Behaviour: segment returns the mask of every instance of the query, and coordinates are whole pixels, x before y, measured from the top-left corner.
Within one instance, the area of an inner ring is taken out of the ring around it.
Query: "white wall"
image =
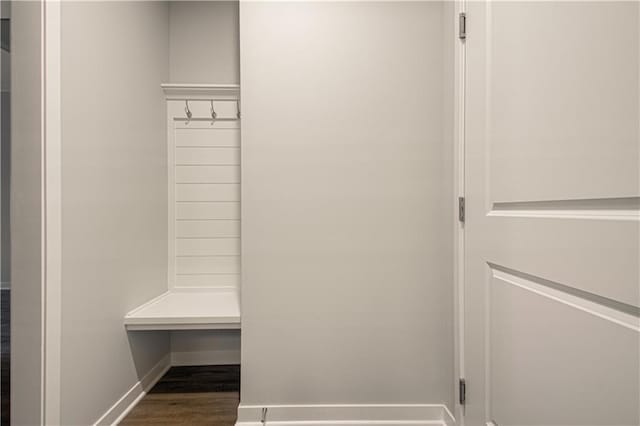
[[[13,140],[12,159],[12,210],[11,225],[14,237],[11,244],[13,281],[11,319],[11,419],[13,425],[30,425],[41,424],[41,332],[42,274],[41,240],[43,230],[41,226],[42,191],[41,178],[41,163],[43,155],[41,147],[41,47],[41,1],[15,2],[12,9],[12,92],[21,94],[12,98],[12,136]]]
[[[176,83],[204,83],[235,84],[239,83],[239,40],[238,1],[172,1],[170,5],[170,81]]]
[[[172,365],[217,365],[240,364],[240,333],[236,330],[221,330],[217,331],[207,330],[196,330],[192,331],[171,331],[171,357]]]
[[[271,3],[249,2],[240,4],[243,124],[242,133],[242,310],[242,402],[246,404],[400,403],[453,403],[453,363],[451,165],[442,161],[451,158],[451,132],[444,132],[444,91],[451,88],[451,76],[444,76],[444,5],[435,2],[393,3]]]
[[[165,103],[160,84],[168,80],[168,4],[163,2],[63,2],[62,7],[62,246],[62,359],[61,384],[62,425],[84,425],[93,423],[160,360],[169,353],[169,335],[162,332],[125,332],[122,319],[128,310],[167,290],[167,169]]]

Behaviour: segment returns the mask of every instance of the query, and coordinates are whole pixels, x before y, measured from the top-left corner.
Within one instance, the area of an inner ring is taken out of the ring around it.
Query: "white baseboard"
[[[171,365],[171,358],[169,354],[164,357],[139,381],[128,391],[94,423],[94,426],[113,425],[119,424],[124,418],[146,394],[160,379],[167,372]]]
[[[213,350],[209,351],[177,352],[171,352],[171,362],[172,366],[191,366],[214,365],[231,365],[240,364],[240,350]]]
[[[262,409],[267,408],[266,419],[268,426],[323,425],[329,426],[360,425],[394,426],[407,425],[422,426],[430,425],[451,426],[455,425],[455,420],[445,405],[437,404],[401,404],[379,405],[286,405],[263,406],[240,404],[238,411],[238,420],[235,426],[262,426]]]

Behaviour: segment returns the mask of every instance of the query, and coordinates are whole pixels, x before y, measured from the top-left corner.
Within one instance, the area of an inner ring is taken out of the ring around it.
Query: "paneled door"
[[[465,226],[465,311],[464,344],[466,387],[465,425],[636,425],[640,424],[639,217],[639,15],[639,2],[470,2],[467,8],[465,150],[466,221]]]

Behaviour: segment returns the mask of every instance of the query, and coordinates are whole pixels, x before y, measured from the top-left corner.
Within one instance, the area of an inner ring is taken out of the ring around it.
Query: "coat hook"
[[[187,118],[187,123],[189,123],[192,117],[192,113],[189,107],[188,100],[185,100],[185,111]]]
[[[240,119],[241,117],[240,102],[239,98],[237,101],[236,99],[237,114],[237,118]]]
[[[215,120],[216,120],[217,116],[217,114],[215,110],[214,109],[214,105],[213,100],[210,101],[211,105],[211,109],[212,125]]]

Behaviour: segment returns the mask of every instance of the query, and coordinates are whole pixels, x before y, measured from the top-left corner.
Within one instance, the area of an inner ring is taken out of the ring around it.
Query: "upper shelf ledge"
[[[201,84],[179,83],[163,83],[161,86],[166,95],[167,99],[185,99],[183,98],[198,99],[200,98],[205,99],[212,96],[239,97],[240,87],[238,84]]]

